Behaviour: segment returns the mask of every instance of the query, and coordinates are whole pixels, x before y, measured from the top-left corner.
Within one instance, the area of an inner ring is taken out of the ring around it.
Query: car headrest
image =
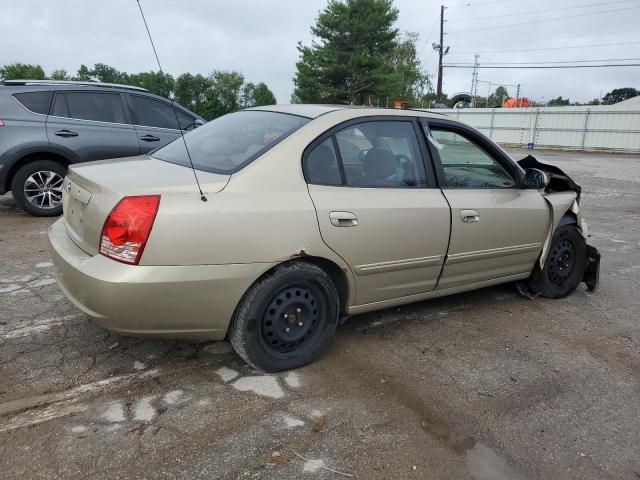
[[[366,176],[381,179],[388,178],[396,172],[397,164],[397,160],[394,154],[387,150],[375,148],[368,151],[364,161],[363,171]]]

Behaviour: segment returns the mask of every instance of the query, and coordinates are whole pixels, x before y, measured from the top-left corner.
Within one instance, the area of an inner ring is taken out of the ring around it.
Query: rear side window
[[[173,108],[169,104],[139,95],[130,95],[130,101],[133,112],[135,125],[173,129],[178,129],[178,125],[176,122],[176,114],[180,123],[180,129],[187,129],[193,126],[195,118],[189,115],[176,108],[174,113]]]
[[[35,113],[48,115],[54,91],[42,91],[40,92],[33,92],[17,93],[13,96],[26,108]]]
[[[195,168],[215,173],[228,174],[238,171],[310,121],[308,118],[276,112],[246,110],[221,116],[203,126],[189,132],[180,138],[157,150],[152,153],[153,158],[189,167],[189,157],[185,148],[186,143]]]
[[[378,120],[359,123],[341,130],[335,134],[339,154],[336,166],[329,152],[333,151],[325,141],[309,153],[304,163],[305,177],[309,183],[317,183],[327,185],[342,185],[340,171],[344,172],[345,182],[347,186],[374,188],[406,188],[428,186],[421,151],[412,121],[388,121]],[[322,153],[315,152],[319,149]]]
[[[331,136],[313,148],[305,158],[303,168],[307,182],[311,184],[330,185],[342,185],[342,178],[339,165]]]
[[[78,119],[115,123],[127,123],[122,102],[121,95],[117,93],[77,92],[71,92],[65,93],[59,92],[56,96],[51,114],[55,116]]]

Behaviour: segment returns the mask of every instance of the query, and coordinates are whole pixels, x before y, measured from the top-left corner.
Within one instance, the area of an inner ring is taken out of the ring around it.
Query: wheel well
[[[576,215],[573,212],[567,211],[561,219],[556,228],[557,229],[564,226],[572,224],[577,225],[578,224]]]
[[[349,291],[349,285],[345,273],[340,266],[325,258],[306,255],[302,257],[291,259],[276,265],[262,274],[254,283],[267,276],[271,275],[274,270],[280,266],[299,261],[310,263],[319,267],[327,273],[334,283],[338,291],[340,304],[340,313],[342,314],[346,313]]]
[[[5,191],[9,191],[11,188],[11,184],[14,176],[21,167],[33,161],[40,160],[48,160],[57,162],[67,167],[71,162],[66,158],[58,154],[47,152],[34,152],[36,153],[31,153],[24,156],[15,161],[9,170],[5,178],[5,183],[4,187]]]
[[[338,291],[340,304],[340,308],[339,309],[341,314],[345,314],[347,310],[347,306],[349,291],[349,286],[345,272],[342,268],[333,262],[325,258],[310,256],[306,256],[302,260],[316,265],[324,270],[330,277],[334,283]]]

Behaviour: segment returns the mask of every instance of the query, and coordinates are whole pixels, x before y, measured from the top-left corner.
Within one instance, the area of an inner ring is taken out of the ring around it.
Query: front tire
[[[327,273],[316,265],[300,261],[279,265],[269,274],[255,283],[246,293],[237,308],[231,323],[229,333],[231,343],[237,353],[249,364],[266,372],[276,372],[298,368],[313,362],[326,350],[334,337],[338,321],[339,307],[339,297],[336,287]]]
[[[49,160],[38,160],[29,163],[19,168],[12,180],[11,188],[14,199],[21,209],[32,215],[46,217],[62,215],[62,191],[63,181],[67,171],[65,166],[57,162]]]
[[[584,276],[586,261],[586,242],[575,225],[567,225],[558,229],[553,235],[543,269],[536,267],[528,282],[529,289],[533,292],[548,298],[562,298],[574,291],[582,280]]]

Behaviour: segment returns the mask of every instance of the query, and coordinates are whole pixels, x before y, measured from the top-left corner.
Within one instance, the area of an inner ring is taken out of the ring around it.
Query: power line
[[[449,31],[448,34],[465,33],[488,30],[493,30],[499,28],[508,28],[518,26],[528,25],[536,23],[559,21],[565,21],[569,19],[566,17],[558,17],[558,18],[534,20],[525,22],[491,26],[472,29],[459,30],[455,31]],[[635,6],[617,9],[603,10],[597,12],[593,12],[575,15],[570,18],[583,17],[629,10],[640,8],[640,4]]]
[[[488,0],[490,1],[476,2],[466,2],[461,4],[455,5],[447,6],[447,8],[471,7],[480,6],[488,4],[511,2],[513,0]]]
[[[515,40],[509,39],[509,43],[529,43],[541,40],[545,41],[558,40],[562,40],[586,37],[593,38],[591,37],[602,35],[614,35],[626,33],[634,33],[640,31],[640,29],[632,29],[630,30],[625,30],[613,32],[591,32],[590,34],[570,36],[568,37],[553,37],[529,38],[522,40]],[[470,46],[487,45],[504,44],[506,40],[502,39],[497,41],[468,44],[456,44],[450,45],[451,48],[455,48],[461,46],[469,47]]]
[[[498,53],[521,52],[541,51],[552,50],[558,50],[582,48],[592,48],[614,46],[627,45],[640,44],[640,41],[636,41],[632,42],[619,42],[599,44],[594,44],[573,46],[551,47],[524,49],[491,50],[479,51],[450,52],[454,55],[465,54],[485,54]]]
[[[439,19],[436,19],[431,30],[429,34],[426,38],[418,56],[418,59],[422,54],[424,50],[424,49],[431,38],[435,30],[439,23]]]
[[[629,61],[640,61],[640,58],[612,58],[610,59],[579,60],[553,61],[543,61],[537,62],[533,61],[519,62],[483,62],[482,65],[527,65],[544,64],[542,65],[551,64],[562,64],[585,63],[606,62]],[[469,63],[464,63],[458,62],[459,65],[467,64],[472,65]]]
[[[640,67],[640,63],[635,63],[633,64],[612,64],[590,65],[542,65],[506,66],[484,66],[481,64],[476,67],[480,69],[484,68],[485,69],[548,69],[583,68],[599,68],[622,67]],[[474,65],[459,65],[449,64],[442,66],[448,68],[474,68]]]
[[[619,1],[609,2],[605,4],[601,2],[577,5],[552,9],[539,10],[522,12],[503,14],[483,16],[478,17],[474,16],[471,20],[470,18],[448,19],[449,22],[463,21],[499,18],[505,17],[529,15],[530,14],[545,13],[568,10],[579,8],[586,8],[594,6],[604,7],[602,6],[633,2],[636,0],[617,0]]]

